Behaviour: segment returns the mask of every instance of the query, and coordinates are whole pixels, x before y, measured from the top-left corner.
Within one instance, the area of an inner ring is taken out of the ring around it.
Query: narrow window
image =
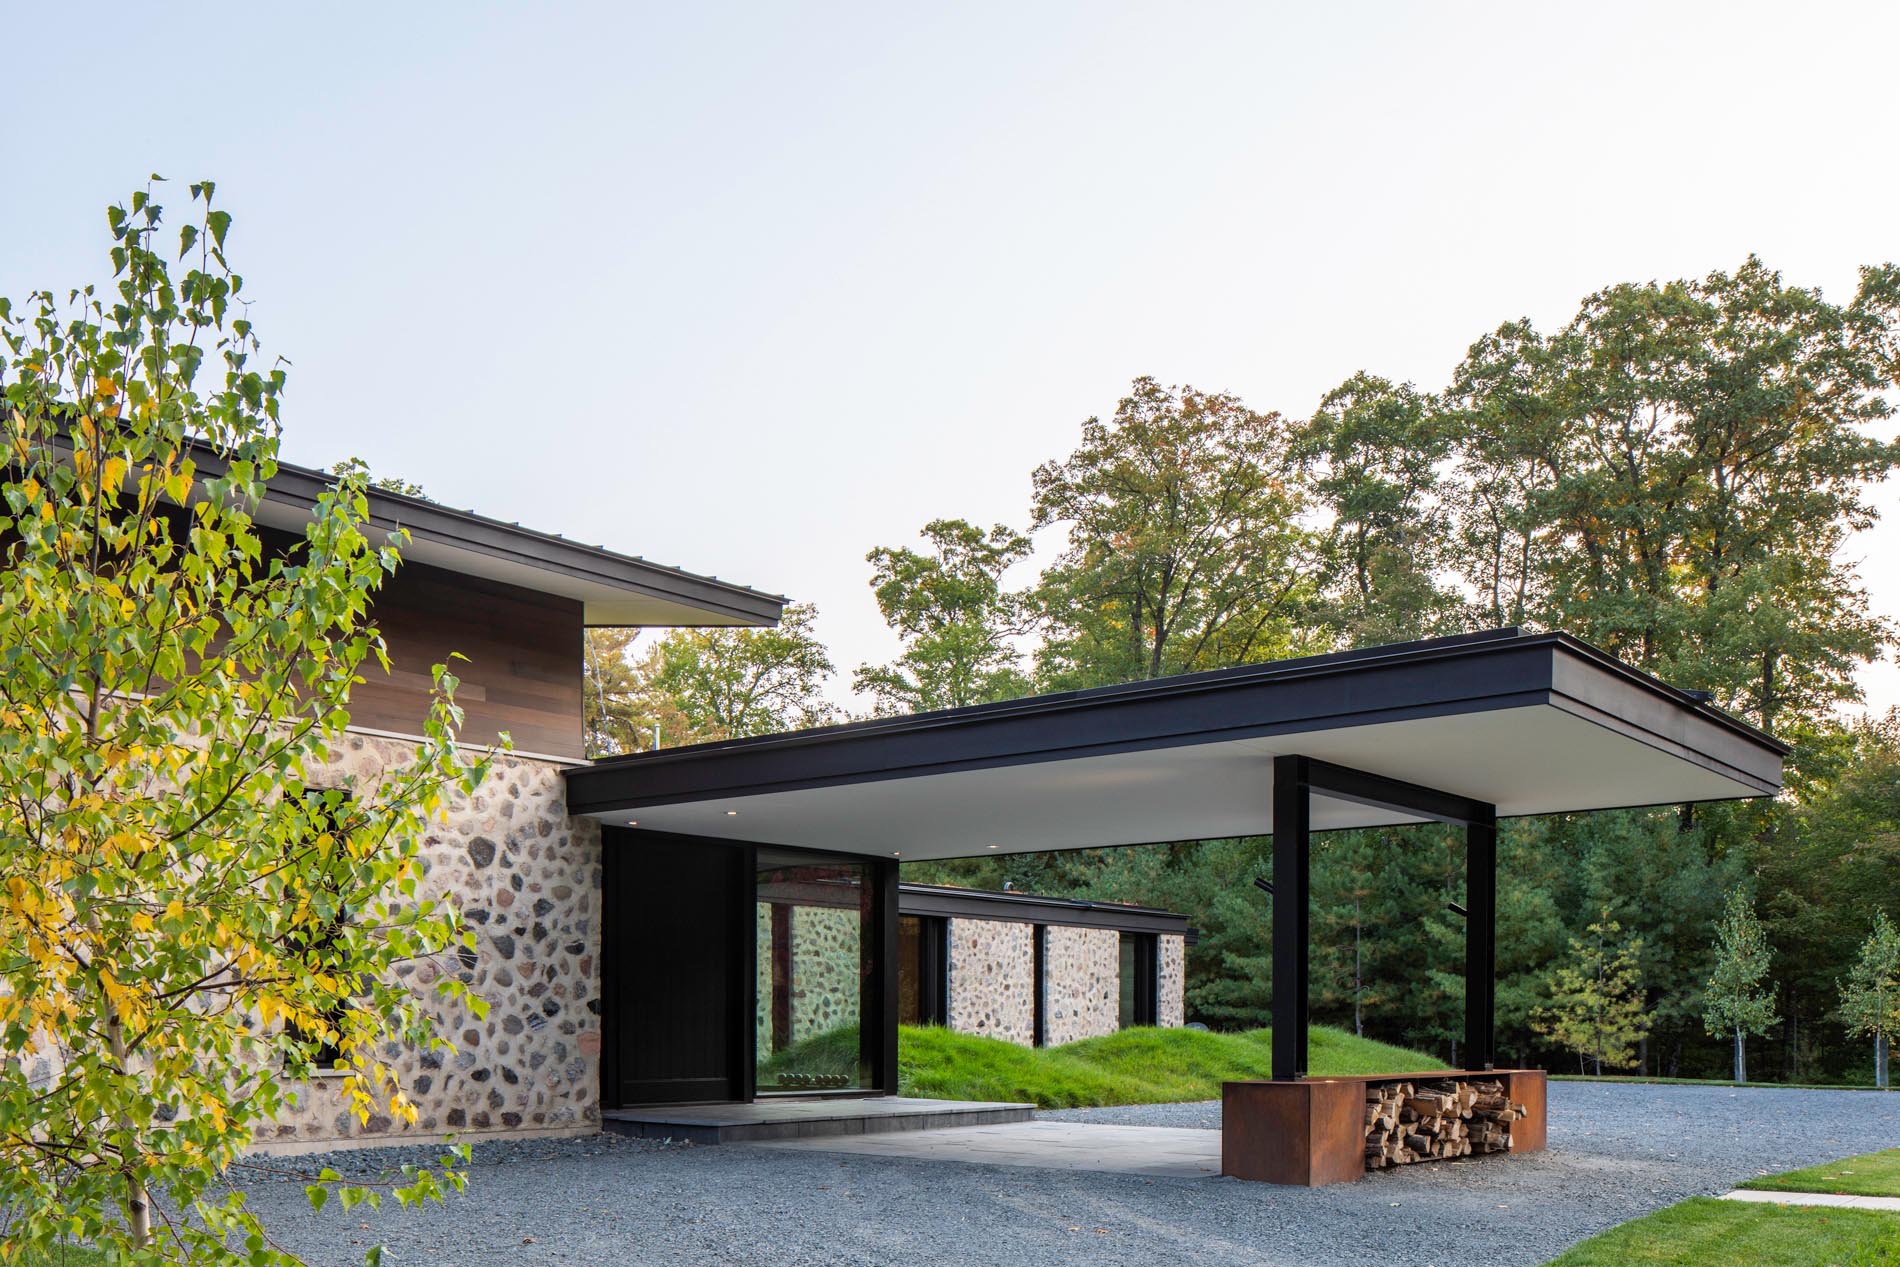
[[[1038,923],[1032,930],[1033,959],[1032,964],[1032,1041],[1034,1046],[1039,1048],[1047,1045],[1047,1029],[1046,1006],[1047,983],[1046,976],[1048,928]]]
[[[1120,1026],[1124,1029],[1137,1026],[1153,1026],[1156,1022],[1156,1001],[1158,993],[1158,962],[1156,937],[1152,934],[1123,932],[1120,939]]]
[[[946,922],[942,917],[902,915],[898,923],[898,969],[899,1023],[906,1025],[942,1025],[947,1023]]]

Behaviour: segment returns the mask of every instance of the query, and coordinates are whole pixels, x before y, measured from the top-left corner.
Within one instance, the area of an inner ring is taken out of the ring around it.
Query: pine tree
[[[1738,886],[1729,892],[1723,914],[1715,927],[1715,967],[1706,987],[1705,1026],[1711,1036],[1733,1035],[1735,1082],[1746,1082],[1745,1040],[1748,1034],[1766,1034],[1778,1021],[1772,989],[1763,988],[1772,956],[1763,927],[1756,915],[1752,899]]]
[[[1549,980],[1551,1004],[1534,1012],[1533,1027],[1557,1045],[1578,1055],[1580,1073],[1588,1059],[1599,1076],[1605,1066],[1626,1067],[1633,1061],[1636,1045],[1647,1033],[1648,1021],[1639,965],[1643,946],[1640,936],[1622,940],[1623,927],[1604,909],[1582,938],[1571,938],[1569,959],[1557,965]]]
[[[1875,1084],[1883,1089],[1888,1086],[1887,1065],[1889,1041],[1900,1021],[1900,932],[1883,911],[1877,911],[1873,929],[1861,948],[1860,956],[1841,987],[1840,1014],[1852,1034],[1873,1036],[1875,1044]]]

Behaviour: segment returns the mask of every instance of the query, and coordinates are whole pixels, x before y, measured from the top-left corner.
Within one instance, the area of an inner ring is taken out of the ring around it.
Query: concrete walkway
[[[1721,1194],[1721,1200],[1786,1205],[1835,1207],[1900,1213],[1900,1198],[1855,1195],[1749,1190],[1734,1190]]]
[[[1220,1174],[1220,1133],[1208,1130],[1035,1120],[1011,1124],[935,1129],[928,1131],[777,1141],[758,1145],[764,1147],[912,1159],[921,1161],[1028,1167],[1069,1171],[1094,1171],[1177,1178],[1213,1178]]]

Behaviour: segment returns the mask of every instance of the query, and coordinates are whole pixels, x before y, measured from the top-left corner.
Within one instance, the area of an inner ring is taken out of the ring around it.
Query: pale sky
[[[6,61],[0,295],[106,280],[104,206],[156,170],[179,182],[212,176],[237,220],[230,245],[267,347],[292,359],[285,456],[317,466],[354,454],[449,503],[815,602],[840,672],[895,652],[871,599],[863,555],[943,515],[1024,524],[1033,466],[1071,451],[1085,416],[1108,412],[1136,374],[1223,391],[1297,417],[1358,368],[1438,388],[1474,337],[1521,314],[1552,328],[1601,285],[1733,268],[1752,249],[1794,281],[1847,300],[1859,265],[1900,257],[1894,69],[1900,4],[1241,4],[681,5],[34,5],[0,3]],[[1855,542],[1878,611],[1900,616],[1900,523]],[[1900,703],[1900,673],[1889,663],[1865,676],[1873,707]]]

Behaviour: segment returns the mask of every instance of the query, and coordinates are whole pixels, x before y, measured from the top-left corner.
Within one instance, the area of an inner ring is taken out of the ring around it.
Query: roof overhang
[[[387,533],[405,529],[410,537],[403,559],[578,601],[584,605],[584,623],[590,626],[769,626],[779,622],[786,598],[630,556],[384,489],[372,488],[368,494],[369,527]],[[301,533],[318,498],[336,482],[328,473],[280,462],[253,517],[265,526]],[[222,462],[208,446],[193,455],[202,471],[222,470]]]
[[[567,772],[569,810],[609,823],[685,834],[915,860],[1217,838],[1271,832],[1272,757],[1294,753],[1494,805],[1502,817],[1766,796],[1780,791],[1785,744],[1568,636],[1504,630],[828,728],[612,758]],[[1392,809],[1316,795],[1312,827],[1323,830],[1423,821]]]

